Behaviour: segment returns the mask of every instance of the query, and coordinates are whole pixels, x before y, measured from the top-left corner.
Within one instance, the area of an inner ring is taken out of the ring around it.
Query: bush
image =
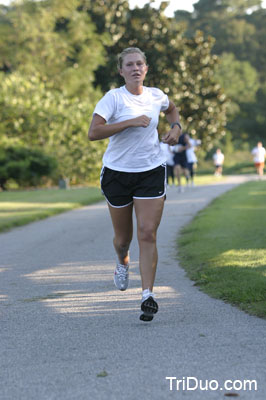
[[[0,187],[5,191],[8,180],[14,180],[19,186],[35,186],[41,183],[41,178],[51,176],[57,167],[57,163],[55,159],[36,149],[31,149],[24,147],[6,146],[8,147],[0,147]]]

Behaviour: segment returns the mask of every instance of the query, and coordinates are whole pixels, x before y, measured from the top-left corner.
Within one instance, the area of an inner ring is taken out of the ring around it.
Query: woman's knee
[[[121,251],[128,251],[132,238],[132,235],[130,238],[130,236],[128,237],[114,237],[113,242],[114,242],[114,246]]]
[[[139,241],[143,241],[151,243],[155,243],[156,241],[156,229],[154,226],[150,225],[143,225],[138,228],[138,239]]]

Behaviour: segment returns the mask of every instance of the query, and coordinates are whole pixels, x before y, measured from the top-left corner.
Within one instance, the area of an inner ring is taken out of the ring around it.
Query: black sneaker
[[[158,305],[157,303],[152,296],[150,296],[145,300],[143,301],[141,305],[141,309],[143,312],[144,313],[140,315],[140,320],[147,322],[152,320],[155,313],[157,313],[158,309]]]

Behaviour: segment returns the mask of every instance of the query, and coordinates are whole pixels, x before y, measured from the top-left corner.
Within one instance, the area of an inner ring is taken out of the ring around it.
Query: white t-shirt
[[[251,152],[253,156],[253,161],[256,163],[263,163],[265,160],[265,152],[266,152],[264,147],[255,147]]]
[[[214,164],[217,165],[223,165],[224,159],[224,154],[222,153],[215,153],[213,156]]]
[[[157,128],[160,112],[168,109],[169,105],[169,100],[167,95],[157,88],[143,87],[143,93],[140,95],[133,95],[124,86],[119,88],[108,91],[102,99],[96,105],[94,112],[104,118],[108,124],[117,123],[143,115],[150,117],[151,121],[148,127],[130,127],[110,137],[108,146],[103,157],[103,165],[114,170],[126,172],[141,172],[150,170],[157,167],[166,161],[164,154],[160,147]]]
[[[197,158],[194,150],[196,146],[197,142],[196,140],[189,138],[189,141],[191,145],[186,151],[187,162],[190,163],[197,163]]]
[[[170,147],[167,143],[161,142],[160,141],[160,145],[166,159],[166,164],[170,166],[174,166],[174,159],[173,161],[174,154],[171,148],[173,147],[171,145]]]

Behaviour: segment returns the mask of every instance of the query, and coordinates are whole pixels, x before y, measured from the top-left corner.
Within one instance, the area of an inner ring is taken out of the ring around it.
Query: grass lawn
[[[30,222],[45,218],[59,213],[86,205],[91,204],[104,199],[98,187],[89,187],[88,188],[62,189],[48,189],[24,191],[16,191],[0,192],[0,231],[4,231],[16,226],[20,226]]]
[[[251,314],[266,318],[266,182],[261,182],[251,182],[243,184],[213,201],[211,205],[199,213],[191,223],[183,229],[178,241],[178,256],[181,266],[186,270],[188,275],[203,291],[212,296],[223,300],[237,306]]]
[[[197,175],[194,177],[194,181],[196,185],[203,185],[214,184],[219,182],[224,181],[226,180],[226,176],[219,176],[217,177],[212,174],[210,175]]]
[[[19,226],[63,212],[71,209],[94,203],[104,199],[98,187],[89,187],[87,188],[55,189],[22,190],[12,191],[0,192],[0,233],[14,227]],[[206,175],[202,176],[196,177],[195,184],[205,184],[214,183],[224,178],[215,177],[212,175]]]
[[[198,174],[196,173],[194,177],[194,181],[195,185],[203,185],[214,184],[226,180],[226,176],[224,176],[218,177],[213,175],[215,174]],[[186,185],[186,180],[184,176],[182,176],[181,179],[181,183],[182,185]],[[169,183],[172,184],[171,177]],[[177,184],[177,182],[175,179],[175,184]]]

